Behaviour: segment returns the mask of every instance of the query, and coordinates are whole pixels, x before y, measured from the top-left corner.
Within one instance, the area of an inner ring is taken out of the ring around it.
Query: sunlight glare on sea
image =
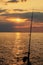
[[[7,64],[11,65],[9,64],[14,65],[26,65],[27,61],[26,63],[23,63],[23,60],[22,60],[24,56],[28,56],[28,52],[29,42],[29,33],[25,33],[15,32],[16,33],[12,32],[3,32],[5,33],[1,32],[0,35],[0,58],[4,58],[5,60],[4,64],[5,63],[9,63]],[[30,60],[32,64],[33,65],[43,65],[43,33],[32,33],[31,39],[31,43],[30,46],[31,44],[30,49]]]

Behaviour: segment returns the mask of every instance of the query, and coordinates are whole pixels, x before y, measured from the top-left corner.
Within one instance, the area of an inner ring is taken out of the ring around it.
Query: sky
[[[43,0],[28,0],[21,2],[21,0],[16,0],[19,2],[15,2],[15,0],[0,0],[0,10],[6,10],[6,12],[10,13],[15,13],[13,12],[17,13],[21,13],[25,12],[32,11],[33,8],[35,10],[33,11],[38,11],[43,12]],[[5,13],[5,12],[1,12],[0,14]]]
[[[39,13],[35,13],[34,18],[34,20],[38,21],[43,21],[43,17],[42,19],[43,15],[42,12],[43,14],[43,0],[0,0],[0,31],[5,31],[9,30],[10,31],[11,29],[11,32],[14,28],[15,30],[21,28],[23,29],[22,30],[25,30],[25,29],[22,28],[27,28],[26,29],[27,31],[28,26],[29,28],[29,22],[28,24],[29,21],[28,20],[31,14],[31,13],[28,12],[33,12],[31,11],[36,12],[41,12]],[[39,27],[43,25],[42,24],[40,25],[39,26]],[[36,16],[37,15],[39,16]],[[17,17],[18,17],[18,18],[17,19]],[[22,19],[19,19],[20,18]],[[36,20],[36,19],[37,19],[38,20]],[[3,22],[4,22],[4,23],[3,24]],[[17,23],[16,24],[16,22],[17,22]],[[18,22],[19,22],[19,23],[18,24]],[[20,24],[20,22],[21,22],[21,23]],[[33,26],[34,26],[34,25],[33,24]]]

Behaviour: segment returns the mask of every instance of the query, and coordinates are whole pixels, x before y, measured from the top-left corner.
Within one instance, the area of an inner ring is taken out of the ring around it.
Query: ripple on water
[[[24,56],[28,56],[28,50],[29,38],[29,34],[27,33],[18,33],[20,34],[14,33],[9,33],[11,34],[7,33],[1,33],[0,36],[0,58],[2,58],[2,57],[6,59],[5,61],[9,64],[12,65],[24,65],[23,60],[22,60]],[[43,33],[32,33],[31,45],[31,49],[30,60],[32,64],[33,65],[43,65]],[[27,61],[25,64],[26,65]],[[18,37],[18,35],[19,35],[19,36]]]

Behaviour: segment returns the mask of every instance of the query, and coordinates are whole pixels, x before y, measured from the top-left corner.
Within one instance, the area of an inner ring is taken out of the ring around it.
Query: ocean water
[[[26,65],[27,63],[27,61],[24,63],[22,59],[23,59],[24,56],[27,56],[28,57],[29,43],[29,33],[25,33],[15,32],[0,32],[0,64],[5,65],[5,64],[8,65]],[[43,33],[32,33],[31,38],[30,51],[30,61],[32,65],[43,65]]]

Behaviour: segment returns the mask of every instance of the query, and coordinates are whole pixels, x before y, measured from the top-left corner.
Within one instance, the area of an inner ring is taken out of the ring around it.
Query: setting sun
[[[7,18],[6,20],[10,22],[21,23],[25,22],[27,19],[17,18]]]
[[[19,18],[16,19],[17,22],[21,22],[21,19]]]

